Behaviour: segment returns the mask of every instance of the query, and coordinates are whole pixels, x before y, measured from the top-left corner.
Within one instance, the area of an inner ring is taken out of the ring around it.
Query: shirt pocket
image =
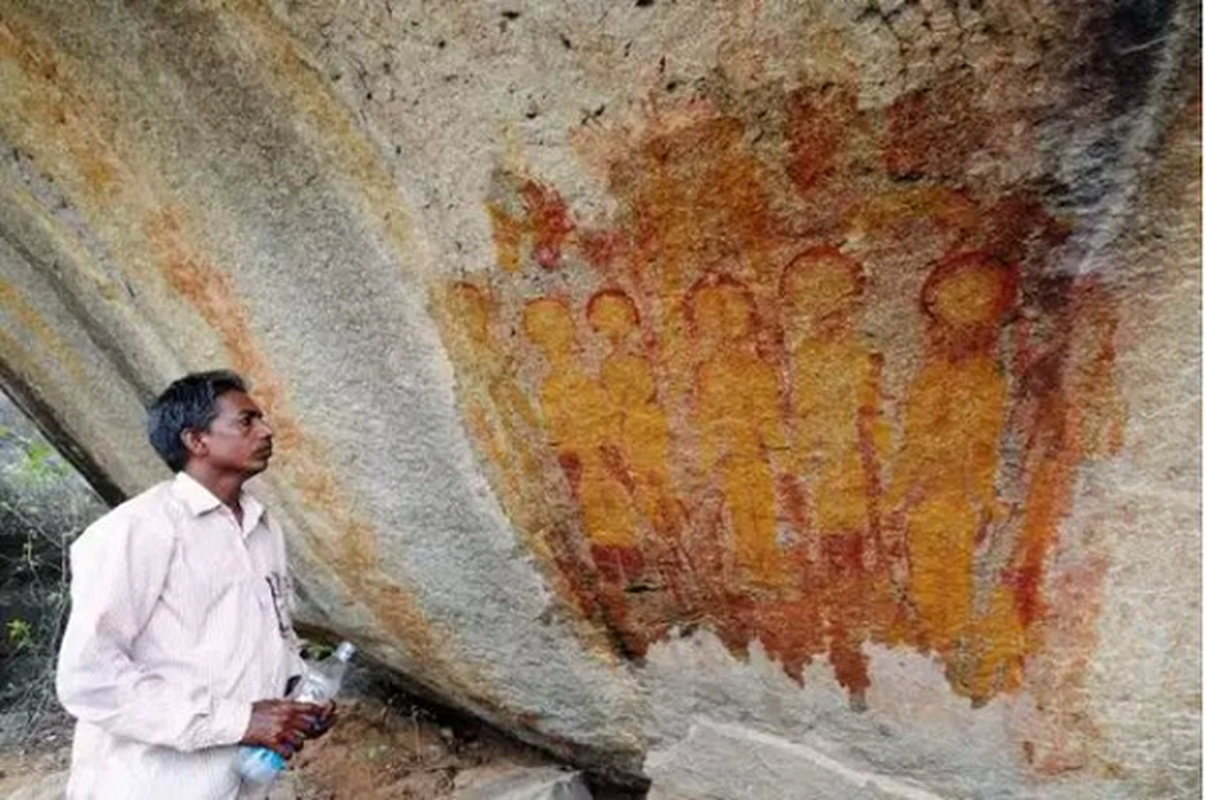
[[[278,632],[282,639],[289,640],[292,636],[292,622],[291,611],[292,585],[291,578],[286,574],[274,571],[263,577],[268,589],[271,608]]]

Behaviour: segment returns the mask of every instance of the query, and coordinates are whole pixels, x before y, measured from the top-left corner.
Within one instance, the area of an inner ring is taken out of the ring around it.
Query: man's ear
[[[186,428],[181,432],[180,437],[182,443],[187,453],[192,457],[200,457],[206,455],[208,447],[202,436],[203,432],[193,428]]]

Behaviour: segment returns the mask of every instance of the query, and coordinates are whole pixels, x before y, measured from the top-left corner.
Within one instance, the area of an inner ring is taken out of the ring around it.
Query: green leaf
[[[17,649],[22,649],[28,647],[32,644],[32,628],[26,620],[19,618],[13,618],[7,622],[7,630],[9,642]]]

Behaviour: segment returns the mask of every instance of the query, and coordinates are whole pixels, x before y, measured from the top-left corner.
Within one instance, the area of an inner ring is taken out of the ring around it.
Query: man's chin
[[[263,472],[268,468],[271,455],[254,458],[249,462],[245,471],[248,478],[255,476]]]

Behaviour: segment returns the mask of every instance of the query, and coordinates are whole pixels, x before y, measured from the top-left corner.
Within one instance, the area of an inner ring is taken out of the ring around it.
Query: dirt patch
[[[7,798],[18,790],[40,780],[46,776],[66,770],[69,766],[70,754],[70,746],[62,746],[57,751],[47,752],[31,752],[18,749],[0,750],[0,798]]]
[[[377,699],[359,698],[342,702],[339,723],[325,738],[309,744],[295,761],[300,800],[434,800],[454,797],[454,791],[484,769],[502,771],[510,767],[551,765],[553,761],[539,753],[507,739],[488,728],[459,721],[455,726],[440,720],[422,707],[392,705]]]
[[[0,798],[8,798],[21,789],[38,783],[52,775],[65,772],[69,768],[72,721],[65,713],[52,712],[45,715],[32,727],[23,713],[0,714]]]
[[[367,694],[355,694],[340,702],[339,723],[322,739],[309,743],[289,768],[293,772],[274,795],[285,800],[444,800],[519,768],[561,766],[549,756],[513,740],[479,720],[414,703],[407,694],[380,693],[380,687],[370,687]],[[69,717],[57,713],[20,737],[0,735],[0,798],[9,798],[22,788],[27,791],[69,768],[72,724]],[[639,800],[644,794],[590,781],[594,800]]]

